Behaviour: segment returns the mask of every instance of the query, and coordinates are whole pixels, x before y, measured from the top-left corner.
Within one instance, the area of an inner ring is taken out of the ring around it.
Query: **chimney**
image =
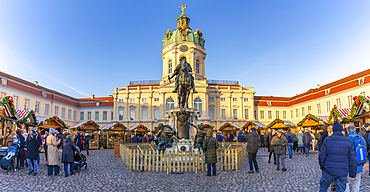
[[[113,97],[113,95],[109,95],[109,97]]]
[[[95,97],[95,95],[93,94],[91,94],[91,99],[94,99]]]
[[[321,86],[319,83],[317,86],[317,88],[318,90]]]
[[[36,85],[34,86],[38,86],[38,81],[33,81],[33,83]]]

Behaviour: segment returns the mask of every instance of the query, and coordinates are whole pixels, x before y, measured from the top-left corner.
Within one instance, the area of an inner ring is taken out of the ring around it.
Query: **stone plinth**
[[[168,117],[170,121],[170,126],[174,128],[177,132],[178,135],[177,135],[179,139],[193,140],[193,137],[195,137],[195,134],[190,133],[192,132],[191,126],[189,122],[195,125],[197,125],[197,120],[199,115],[199,111],[189,108],[176,108],[174,109],[169,110],[165,113],[167,113],[166,117]]]

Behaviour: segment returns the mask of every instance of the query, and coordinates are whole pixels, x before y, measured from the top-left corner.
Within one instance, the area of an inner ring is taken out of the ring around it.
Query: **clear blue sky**
[[[85,97],[91,94],[106,96],[112,93],[115,87],[126,87],[130,80],[145,80],[160,79],[162,75],[161,41],[167,29],[175,30],[176,20],[181,13],[179,6],[183,3],[188,4],[185,12],[191,20],[190,25],[193,29],[201,29],[206,41],[206,75],[207,79],[238,80],[242,86],[253,87],[257,95],[291,96],[304,92],[318,84],[324,84],[370,68],[370,0],[348,1],[297,0],[219,1],[176,1],[172,0],[152,1],[103,1],[99,0],[79,1],[11,1],[1,0],[0,5],[0,70],[30,81],[37,80],[41,85],[75,97]]]

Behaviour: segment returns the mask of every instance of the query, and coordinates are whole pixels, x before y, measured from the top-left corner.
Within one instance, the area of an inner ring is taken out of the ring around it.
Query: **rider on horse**
[[[187,65],[189,75],[191,71],[192,73],[192,69],[189,63],[187,63],[186,58],[186,57],[181,57],[180,59],[180,63],[176,68],[171,76],[172,77],[168,76],[168,78],[169,80],[176,76],[175,90],[174,88],[173,93],[176,93],[180,83],[179,81],[180,71],[182,67],[182,65]],[[193,93],[197,93],[197,90],[196,92],[194,82],[194,78],[191,74],[191,88],[193,89]]]

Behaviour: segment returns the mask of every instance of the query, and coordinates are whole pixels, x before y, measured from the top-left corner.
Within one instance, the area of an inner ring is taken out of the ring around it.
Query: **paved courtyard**
[[[249,169],[246,161],[238,172],[229,171],[219,171],[216,177],[206,177],[205,172],[178,174],[154,173],[155,172],[129,172],[120,157],[114,157],[112,148],[107,150],[91,150],[88,160],[88,169],[70,177],[66,178],[62,176],[47,176],[44,154],[40,154],[42,158],[37,177],[27,175],[28,169],[23,169],[14,173],[6,174],[5,170],[0,170],[0,191],[107,191],[317,191],[321,174],[318,166],[317,153],[313,153],[307,158],[303,155],[294,155],[292,160],[286,160],[288,171],[286,172],[277,171],[275,165],[267,163],[267,157],[262,149],[260,156],[257,157],[260,168],[260,173],[256,174],[248,174]],[[362,177],[361,191],[370,191],[370,181],[367,170]],[[368,164],[365,169],[368,170]]]

